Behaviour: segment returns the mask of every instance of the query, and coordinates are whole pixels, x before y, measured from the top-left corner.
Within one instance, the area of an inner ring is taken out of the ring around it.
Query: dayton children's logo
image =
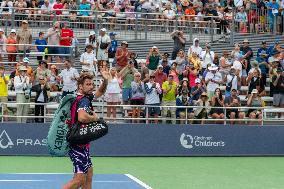
[[[221,140],[217,140],[215,139],[211,136],[194,136],[183,133],[182,133],[180,137],[180,142],[183,147],[187,149],[191,149],[195,147],[223,147],[225,146],[225,142]]]
[[[187,135],[183,133],[180,138],[181,145],[185,148],[189,149],[193,148],[193,137],[191,135]]]
[[[3,131],[0,135],[0,148],[5,149],[9,147],[11,148],[14,144],[13,143],[11,139],[5,130],[3,130]]]

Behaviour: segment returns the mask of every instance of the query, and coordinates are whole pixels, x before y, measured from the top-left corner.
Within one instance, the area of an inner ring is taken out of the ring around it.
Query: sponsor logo
[[[22,138],[18,138],[14,140],[11,139],[9,135],[6,131],[7,130],[3,130],[0,135],[0,148],[3,149],[11,148],[15,146],[21,146],[19,147],[26,146],[46,146],[47,144],[47,139],[40,139]]]
[[[5,130],[4,129],[0,135],[0,148],[4,149],[8,148],[12,148],[12,147],[14,144],[9,136]]]
[[[197,148],[204,147],[223,147],[226,145],[224,141],[220,140],[213,139],[215,138],[211,136],[193,136],[188,134],[182,133],[180,137],[180,142],[182,146],[183,147],[187,149]]]

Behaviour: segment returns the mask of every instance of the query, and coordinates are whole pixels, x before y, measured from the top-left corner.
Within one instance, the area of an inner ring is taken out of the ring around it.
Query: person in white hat
[[[17,44],[16,35],[16,30],[14,29],[12,29],[9,36],[7,37],[6,42],[6,50],[8,54],[9,70],[11,70],[13,66],[12,66],[16,61],[16,54],[13,54],[17,52],[17,46],[14,44]],[[9,54],[10,53],[12,54]]]
[[[200,80],[202,79],[196,78],[195,81],[196,86],[195,86],[192,88],[191,89],[192,99],[195,103],[200,97],[200,96],[203,92],[207,92],[206,85],[204,85],[204,83]]]
[[[92,45],[94,49],[93,52],[95,55],[96,56],[97,43],[96,39],[96,35],[95,31],[90,31],[89,35],[86,39],[85,42],[85,47],[88,47],[86,46],[90,44]],[[86,52],[86,49],[85,50]]]
[[[249,109],[248,111],[248,115],[250,119],[259,119],[259,123],[258,124],[254,121],[251,121],[250,124],[252,124],[261,125],[262,115],[262,111],[261,109],[257,109],[257,107],[263,107],[264,103],[257,89],[253,89],[251,93],[248,98],[247,105],[247,106],[251,107],[255,107],[253,109]]]
[[[32,41],[32,33],[30,29],[28,27],[28,21],[23,19],[21,27],[18,32],[17,37],[17,43],[20,44],[26,44],[24,45],[19,45],[18,48],[18,53],[20,53],[19,58],[20,56],[20,61],[22,61],[24,56],[29,56],[29,55],[25,53],[30,53]]]
[[[207,83],[207,89],[209,100],[211,100],[211,99],[214,95],[215,90],[220,87],[220,84],[223,84],[223,81],[221,73],[218,71],[219,67],[213,64],[209,68],[208,67],[209,71],[206,75],[205,80],[206,85]]]
[[[27,69],[25,66],[21,65],[19,68],[19,75],[15,76],[14,80],[14,84],[16,95],[16,102],[19,103],[29,103],[30,101],[30,95],[31,81],[29,77],[27,75]],[[17,104],[17,122],[20,123],[26,123],[27,118],[20,116],[25,116],[28,114],[29,110],[29,105],[27,104]]]
[[[126,41],[122,41],[121,43],[121,47],[120,47],[117,49],[115,57],[116,57],[116,67],[118,71],[122,70],[125,66],[127,66],[129,58],[130,58],[130,53],[128,49],[128,43]]]
[[[158,65],[159,65],[159,61],[161,60],[161,56],[159,52],[159,49],[155,46],[153,46],[150,50],[148,56],[148,58],[149,62],[147,66],[149,70],[149,75],[152,75],[155,71],[156,70]]]
[[[98,67],[100,67],[103,63],[103,61],[108,61],[108,51],[110,47],[111,40],[109,36],[109,35],[106,34],[107,29],[104,28],[100,29],[100,31],[99,36],[97,40],[97,53]]]

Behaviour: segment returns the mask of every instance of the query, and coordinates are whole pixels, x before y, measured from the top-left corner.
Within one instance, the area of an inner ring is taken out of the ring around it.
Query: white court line
[[[47,180],[0,180],[0,182],[45,182],[49,180]]]
[[[48,182],[48,181],[52,182],[54,180],[0,180],[0,182]],[[129,183],[132,181],[94,181],[92,182],[99,183]]]
[[[130,174],[126,174],[124,175],[128,177],[140,185],[144,188],[147,189],[151,189],[153,188],[149,186],[137,178]]]
[[[31,175],[53,175],[60,174],[58,175],[62,174],[66,174],[70,175],[68,174],[73,175],[73,173],[0,173],[3,174],[12,174],[10,175],[16,174]]]

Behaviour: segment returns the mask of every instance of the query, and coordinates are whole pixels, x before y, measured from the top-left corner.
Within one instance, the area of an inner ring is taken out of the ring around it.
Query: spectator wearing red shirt
[[[71,51],[72,39],[74,38],[73,31],[73,30],[69,28],[69,24],[70,23],[66,22],[63,24],[63,28],[61,30],[60,45],[60,46],[64,46],[65,47],[60,47],[60,51],[61,57],[65,57],[70,55]],[[67,56],[64,56],[65,55]]]
[[[62,3],[61,4],[61,0],[56,0],[56,2],[53,6],[53,8],[55,12],[56,15],[62,15],[62,10],[64,7]]]
[[[162,65],[158,65],[157,69],[154,74],[155,78],[155,82],[160,84],[161,87],[163,83],[163,82],[167,81],[167,74],[163,72],[163,67]],[[163,94],[162,92],[159,96],[160,96],[160,101],[162,100]]]
[[[121,44],[121,47],[118,48],[116,52],[116,60],[117,70],[121,70],[128,64],[128,60],[130,56],[130,52],[128,50],[128,43],[125,41],[124,40]]]

